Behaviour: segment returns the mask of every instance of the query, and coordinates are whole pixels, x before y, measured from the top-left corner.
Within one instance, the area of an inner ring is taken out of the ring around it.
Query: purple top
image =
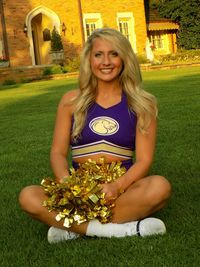
[[[122,94],[122,100],[117,104],[108,108],[104,108],[95,102],[88,110],[86,121],[85,125],[81,133],[81,136],[76,143],[71,141],[72,155],[73,161],[77,158],[88,155],[92,155],[96,154],[101,153],[109,154],[125,158],[124,164],[127,160],[132,163],[133,152],[135,149],[135,144],[136,126],[137,118],[135,113],[131,112],[128,108],[127,99],[125,95],[126,94]]]

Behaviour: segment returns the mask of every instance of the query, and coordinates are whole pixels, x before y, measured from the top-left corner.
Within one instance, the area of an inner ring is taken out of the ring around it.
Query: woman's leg
[[[116,200],[115,205],[113,212],[112,223],[105,224],[101,224],[97,221],[90,221],[87,227],[86,235],[92,236],[109,237],[116,236],[114,237],[134,236],[132,235],[147,236],[157,234],[164,234],[166,230],[165,224],[161,220],[154,218],[145,218],[147,217],[156,211],[160,209],[165,205],[171,194],[171,187],[168,181],[164,177],[158,176],[150,176],[139,180],[131,186]]]
[[[169,182],[164,178],[160,176],[150,176],[140,180],[135,183],[125,192],[116,200],[116,204],[113,210],[113,217],[112,221],[114,224],[116,229],[117,224],[124,224],[122,223],[138,220],[146,217],[163,207],[170,196],[171,188]],[[56,212],[49,212],[46,207],[42,207],[42,202],[47,198],[42,187],[38,186],[28,186],[21,191],[19,199],[20,204],[23,210],[35,219],[47,224],[48,225],[67,230],[63,225],[63,221],[58,222],[55,220]],[[87,233],[89,236],[88,229],[88,223],[84,223],[80,225],[73,224],[69,230],[79,234],[83,234]],[[99,227],[101,231],[103,225],[103,231],[107,232],[106,225],[95,223],[95,227]],[[114,229],[112,224],[108,224],[108,233],[108,237],[112,228]],[[122,231],[121,227],[118,231]],[[95,231],[93,226],[93,232]],[[107,233],[104,233],[106,237]],[[134,228],[136,225],[134,223]],[[100,232],[99,236],[102,234]]]
[[[161,209],[165,205],[171,194],[171,186],[169,182],[165,178],[161,176],[153,175],[155,176],[149,176],[139,180],[129,187],[126,192],[121,195],[116,201],[115,204],[116,204],[113,210],[113,217],[112,222],[118,223],[122,223],[130,221],[142,219],[148,216]]]
[[[19,201],[21,208],[33,218],[42,222],[48,225],[67,230],[68,228],[64,227],[63,225],[63,221],[56,221],[55,216],[56,218],[57,213],[53,211],[49,212],[47,208],[42,205],[43,201],[47,199],[47,197],[45,194],[44,190],[41,186],[35,185],[31,185],[33,186],[28,186],[24,188],[21,192],[19,196]],[[76,232],[80,234],[85,234],[86,232],[87,227],[87,223],[84,223],[80,225],[76,225],[74,224],[70,229],[70,231],[72,231]]]

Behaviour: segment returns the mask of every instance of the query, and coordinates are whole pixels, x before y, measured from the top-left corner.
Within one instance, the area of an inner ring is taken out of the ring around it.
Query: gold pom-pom
[[[121,162],[113,162],[109,164],[105,162],[104,158],[101,158],[98,164],[94,161],[89,159],[85,163],[79,164],[79,168],[76,170],[73,168],[70,169],[70,176],[66,178],[64,183],[58,183],[49,179],[43,179],[41,184],[44,188],[45,192],[48,197],[42,204],[48,208],[49,212],[53,210],[58,213],[56,217],[56,221],[64,220],[63,226],[70,227],[75,222],[78,224],[94,219],[98,219],[102,223],[106,223],[111,221],[113,204],[106,204],[104,193],[102,193],[98,185],[104,183],[108,183],[114,181],[125,173],[126,169],[121,166]]]

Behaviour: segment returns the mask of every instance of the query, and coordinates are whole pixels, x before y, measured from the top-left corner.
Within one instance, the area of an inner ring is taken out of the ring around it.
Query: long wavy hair
[[[94,42],[98,37],[112,43],[114,49],[119,55],[123,62],[123,68],[119,77],[119,83],[127,98],[129,110],[135,112],[137,116],[139,129],[144,134],[148,132],[148,128],[152,119],[157,117],[157,105],[155,97],[142,89],[142,77],[138,61],[129,41],[117,30],[109,28],[102,28],[94,31],[85,44],[84,48],[81,55],[81,59],[79,77],[79,93],[75,100],[74,122],[73,129],[72,138],[75,142],[79,138],[85,122],[88,108],[95,102],[97,91],[97,79],[92,72],[90,64],[90,55]]]

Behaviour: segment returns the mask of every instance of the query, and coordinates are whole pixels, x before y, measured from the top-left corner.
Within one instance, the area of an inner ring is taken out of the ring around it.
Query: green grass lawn
[[[157,146],[154,164],[150,172],[166,176],[173,185],[173,195],[166,208],[154,215],[165,221],[168,232],[165,236],[150,237],[146,238],[131,237],[118,239],[92,238],[83,238],[54,245],[48,244],[46,238],[48,227],[31,219],[19,209],[17,198],[20,191],[24,186],[31,184],[39,184],[43,177],[52,176],[49,161],[49,154],[57,105],[61,97],[66,91],[77,87],[76,80],[45,81],[19,85],[0,87],[0,136],[1,140],[0,159],[1,178],[0,209],[1,218],[0,223],[0,267],[38,267],[103,266],[124,267],[129,266],[138,267],[142,266],[155,267],[181,266],[196,267],[200,266],[199,244],[200,240],[200,226],[199,219],[200,209],[199,200],[200,170],[199,166],[200,136],[199,110],[200,104],[200,66],[180,69],[164,71],[151,71],[143,73],[145,87],[157,97],[159,104],[159,125]]]

